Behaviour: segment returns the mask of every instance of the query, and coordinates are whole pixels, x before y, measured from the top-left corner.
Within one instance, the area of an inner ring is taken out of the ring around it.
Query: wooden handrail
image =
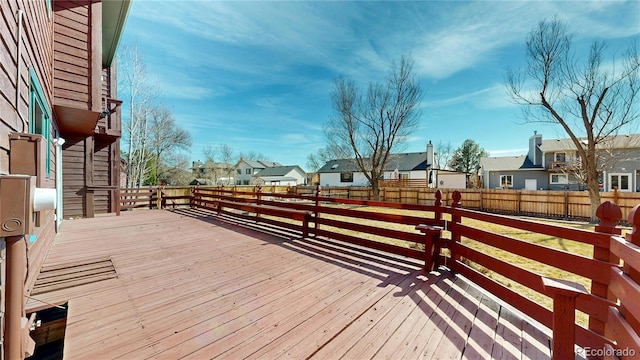
[[[464,196],[455,192],[448,195],[451,206],[444,206],[443,194],[438,192],[432,205],[395,203],[329,196],[318,186],[313,194],[307,192],[303,194],[265,192],[261,187],[247,189],[194,187],[187,189],[188,195],[177,196],[189,200],[190,206],[222,211],[226,214],[302,231],[304,236],[333,238],[368,247],[424,260],[427,271],[445,263],[452,271],[459,273],[517,309],[552,329],[571,329],[575,335],[565,341],[554,341],[555,346],[563,347],[554,351],[555,355],[573,352],[573,343],[588,349],[604,349],[609,345],[615,350],[619,340],[634,343],[638,325],[640,306],[631,302],[625,294],[631,291],[639,297],[636,258],[637,247],[628,239],[638,239],[636,211],[630,213],[629,222],[634,224],[634,232],[623,239],[616,225],[621,210],[614,203],[604,203],[598,213],[601,221],[594,232],[482,212],[463,208]],[[470,220],[490,223],[522,231],[548,235],[593,247],[593,258],[525,241],[470,224]],[[587,280],[585,284],[590,290],[567,285],[542,276],[538,269],[525,269],[518,264],[505,261],[493,253],[481,253],[474,249],[473,243],[484,244],[552,267],[569,275],[575,274]],[[554,311],[548,309],[514,289],[506,286],[480,271],[478,267],[486,269],[534,291],[554,299]],[[589,315],[589,327],[584,327],[575,323],[575,319],[557,317],[568,308],[576,308]],[[169,198],[165,192],[145,189],[122,190],[123,199],[140,191]],[[394,208],[394,213],[367,211],[361,207]],[[622,318],[628,325],[611,328],[607,325]],[[224,207],[249,210],[250,215],[224,210]],[[298,211],[310,213],[306,226],[302,217],[294,216]],[[629,336],[621,337],[620,332],[628,327],[635,330]],[[618,258],[624,259],[627,267],[618,268]],[[449,248],[450,256],[441,253],[441,248]],[[404,215],[403,210],[422,212],[420,216],[408,212]],[[371,225],[362,225],[362,219],[371,220]],[[424,245],[424,249],[414,247],[416,243]],[[260,212],[261,208],[274,210]]]

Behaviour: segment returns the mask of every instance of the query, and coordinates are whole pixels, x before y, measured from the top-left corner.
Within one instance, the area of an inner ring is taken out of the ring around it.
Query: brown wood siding
[[[8,172],[8,161],[9,143],[7,134],[11,132],[28,132],[29,96],[29,68],[32,68],[37,77],[47,103],[50,107],[52,103],[52,69],[46,65],[51,63],[53,55],[51,44],[52,36],[51,22],[44,2],[30,1],[0,1],[0,171]],[[18,48],[16,44],[19,31],[17,14],[19,10],[23,11],[21,36],[20,41],[20,75],[17,85],[16,80],[18,64]],[[19,95],[16,104],[16,90]]]
[[[78,137],[67,136],[66,141],[63,147],[63,160],[62,164],[63,170],[63,215],[66,220],[72,217],[82,217],[84,214],[84,193],[85,181],[84,177],[85,167],[85,161],[84,157],[85,149],[85,137],[78,136]]]
[[[100,186],[106,186],[110,185],[110,162],[111,158],[110,154],[111,150],[110,144],[103,142],[96,142],[94,150],[94,162],[93,166],[94,170],[93,175],[93,185]],[[95,212],[96,214],[109,212],[110,197],[110,192],[105,190],[95,191],[94,199],[95,203]]]
[[[54,5],[54,48],[55,52],[54,63],[55,88],[54,92],[55,98],[55,104],[87,110],[91,110],[91,84],[90,79],[91,67],[90,58],[91,60],[90,5],[79,5],[69,1],[56,1]]]
[[[10,147],[8,134],[16,132],[29,132],[29,97],[30,79],[29,70],[33,70],[43,94],[46,105],[51,113],[52,98],[53,70],[50,65],[53,60],[53,36],[51,16],[47,9],[45,1],[13,0],[9,1],[0,1],[0,172],[9,173],[9,155]],[[35,281],[53,240],[55,233],[54,211],[42,211],[39,216],[38,226],[33,229],[34,242],[29,242],[27,252],[28,266],[24,285],[25,293],[29,293]],[[55,177],[55,159],[54,146],[48,148],[51,153],[51,178]],[[2,287],[0,297],[2,316],[0,328],[4,328],[4,287]],[[53,138],[58,127],[52,118],[49,137]],[[4,261],[2,265],[0,277],[4,285],[5,274]],[[22,11],[22,24],[19,28],[19,11]],[[54,186],[52,181],[44,184],[48,186]],[[2,256],[4,260],[5,253],[3,248]]]

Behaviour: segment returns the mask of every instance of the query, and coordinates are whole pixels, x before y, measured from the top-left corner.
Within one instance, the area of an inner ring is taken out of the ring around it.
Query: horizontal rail
[[[603,328],[592,324],[610,322],[610,308],[637,315],[640,307],[631,301],[638,296],[640,287],[628,277],[614,261],[618,258],[624,259],[626,265],[635,268],[639,265],[640,253],[637,246],[611,240],[617,218],[605,220],[615,225],[600,224],[597,231],[590,231],[461,208],[462,202],[473,202],[473,193],[431,193],[415,198],[430,204],[376,201],[359,195],[357,190],[348,191],[349,198],[342,197],[336,191],[311,193],[305,189],[288,189],[284,192],[264,192],[259,188],[210,188],[197,187],[171,190],[177,192],[169,194],[166,188],[121,189],[122,202],[131,206],[166,206],[164,200],[189,201],[190,205],[216,211],[220,214],[300,232],[304,236],[330,238],[369,248],[401,255],[427,262],[446,263],[450,268],[532,318],[551,328],[554,324],[550,300],[557,295],[554,289],[545,287],[542,280],[548,271],[578,278],[593,290],[576,298],[574,307],[589,316],[589,329],[574,322],[575,341],[579,346],[601,349],[605,346],[615,344],[614,335],[604,334]],[[501,228],[523,233],[545,235],[552,239],[566,240],[580,244],[582,255],[502,233]],[[517,203],[519,208],[525,201],[536,202],[534,192],[518,192],[518,197],[502,199],[504,203]],[[487,190],[484,199],[500,199],[502,192]],[[562,201],[552,196],[550,203],[567,204],[566,191]],[[413,189],[399,189],[400,197]],[[615,302],[631,304],[626,309]],[[397,189],[385,188],[388,194]],[[612,292],[617,298],[607,298]],[[630,316],[632,327],[635,320]],[[426,231],[421,234],[416,228]],[[417,225],[430,225],[434,228]]]

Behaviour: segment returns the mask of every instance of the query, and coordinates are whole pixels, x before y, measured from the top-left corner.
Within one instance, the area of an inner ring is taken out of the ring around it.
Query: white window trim
[[[607,177],[609,188],[610,186],[609,191],[614,191],[612,184],[613,184],[612,180],[610,179],[614,176],[627,176],[628,178],[628,184],[629,188],[627,189],[622,189],[618,188],[618,191],[623,192],[632,192],[633,190],[633,175],[635,174],[629,173],[609,173],[608,172]]]
[[[556,174],[550,174],[549,177],[549,183],[552,184],[567,184],[569,183],[568,178],[569,177],[568,174],[560,173]],[[554,182],[553,179],[554,176],[564,176],[564,179],[566,180],[562,181]]]
[[[513,175],[500,175],[499,178],[499,186],[505,188],[512,188],[513,186],[514,179]],[[507,186],[503,185],[503,178],[507,178],[505,177],[510,177],[511,179],[511,184]]]

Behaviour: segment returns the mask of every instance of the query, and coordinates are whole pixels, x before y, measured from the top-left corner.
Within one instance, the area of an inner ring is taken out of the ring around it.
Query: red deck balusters
[[[634,207],[629,213],[627,219],[632,226],[632,231],[625,235],[625,240],[633,244],[640,246],[640,204]],[[636,332],[640,332],[640,314],[632,314],[628,312],[623,303],[621,303],[619,308],[621,313]],[[623,267],[623,272],[632,280],[637,284],[640,284],[640,268],[632,267],[626,262]],[[638,354],[640,354],[640,349],[635,349]]]
[[[457,266],[456,262],[461,260],[459,255],[456,252],[456,247],[457,243],[461,241],[461,236],[457,229],[457,225],[461,223],[461,216],[455,213],[455,209],[461,207],[461,193],[457,190],[452,193],[452,202],[451,206],[452,210],[451,217],[451,221],[449,224],[448,229],[451,233],[451,240],[449,244],[450,258],[451,259],[449,267],[453,272],[457,272]]]
[[[621,229],[616,227],[618,221],[622,219],[622,212],[618,205],[610,201],[606,201],[599,205],[596,211],[596,215],[600,220],[599,224],[595,226],[595,231],[616,235],[621,235]],[[599,260],[615,264],[620,260],[610,253],[610,242],[606,242],[603,246],[594,246],[593,258]],[[592,280],[591,287],[591,293],[602,298],[612,300],[612,296],[608,290],[608,284],[598,282]],[[589,329],[601,335],[604,335],[605,325],[603,321],[591,316],[589,318]],[[606,309],[602,313],[607,314]]]

